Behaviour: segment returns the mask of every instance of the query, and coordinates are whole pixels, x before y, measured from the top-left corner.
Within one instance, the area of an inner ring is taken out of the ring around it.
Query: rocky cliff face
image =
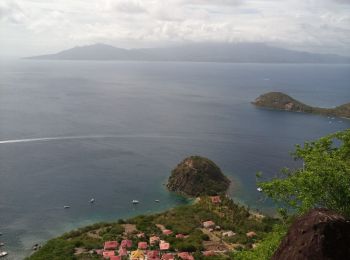
[[[336,213],[326,209],[315,209],[297,219],[290,228],[286,236],[273,256],[271,260],[341,260],[350,259],[350,221]]]
[[[171,175],[169,178],[167,186],[169,190],[183,194],[189,196],[194,197],[202,195],[214,195],[225,192],[228,188],[230,183],[229,179],[225,176],[223,174],[220,169],[215,163],[208,159],[203,157],[197,156],[192,156],[185,159],[173,170]]]
[[[281,92],[270,92],[264,94],[260,96],[251,103],[258,107],[262,107],[266,108],[296,112],[300,112],[320,114],[330,116],[342,117],[346,118],[350,118],[350,103],[345,104],[334,108],[325,108],[313,107],[305,104]]]

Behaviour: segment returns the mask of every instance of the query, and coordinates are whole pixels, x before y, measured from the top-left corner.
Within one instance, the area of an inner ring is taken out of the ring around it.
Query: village
[[[84,259],[88,255],[111,260],[171,260],[175,259],[188,260],[198,259],[199,254],[204,259],[219,259],[225,259],[229,253],[237,249],[244,248],[246,245],[237,242],[233,244],[231,239],[238,235],[234,230],[230,230],[222,228],[212,219],[203,219],[199,226],[195,228],[197,234],[200,234],[201,244],[199,248],[189,246],[187,249],[182,243],[189,239],[193,243],[193,234],[189,234],[179,233],[174,230],[168,229],[165,224],[156,223],[152,223],[143,231],[138,230],[137,224],[124,223],[120,225],[124,230],[122,235],[117,236],[119,239],[105,241],[101,243],[101,247],[88,250],[82,247],[78,247],[73,250],[76,257],[85,256]],[[207,198],[197,199],[198,201],[203,200],[199,204],[209,206],[211,210],[218,209],[222,206],[222,200],[220,196],[212,196]],[[256,247],[257,233],[251,230],[242,235],[244,235],[252,248]],[[87,236],[96,239],[102,239],[103,229],[92,230],[87,233]],[[147,233],[148,229],[152,233]]]

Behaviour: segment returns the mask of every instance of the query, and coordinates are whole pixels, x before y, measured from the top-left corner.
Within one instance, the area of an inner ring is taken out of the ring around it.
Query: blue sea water
[[[9,259],[20,259],[29,254],[33,244],[42,242],[73,228],[100,221],[109,221],[138,214],[159,211],[187,202],[183,198],[167,192],[164,185],[172,169],[187,156],[196,154],[208,157],[217,163],[233,182],[230,192],[231,196],[251,207],[269,211],[269,205],[262,203],[260,194],[256,191],[255,174],[261,170],[266,179],[277,175],[283,166],[298,167],[299,163],[293,161],[289,154],[295,145],[350,127],[350,121],[338,118],[332,119],[323,116],[258,109],[249,103],[261,94],[270,91],[282,91],[310,105],[330,107],[350,102],[350,65],[316,65],[189,63],[58,61],[5,60],[0,64],[0,230],[3,234],[0,239],[6,243],[5,249],[11,253]],[[133,206],[130,202],[134,199],[140,200],[139,206]],[[93,197],[97,201],[92,205],[88,202]],[[63,205],[71,205],[70,209],[64,210]]]

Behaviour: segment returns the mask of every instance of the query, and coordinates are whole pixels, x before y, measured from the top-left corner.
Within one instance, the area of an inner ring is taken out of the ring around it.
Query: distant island
[[[322,108],[310,106],[303,103],[281,92],[270,92],[264,94],[260,96],[251,103],[259,107],[274,109],[294,112],[298,112],[311,113],[337,117],[350,118],[350,103],[347,103],[334,108]]]
[[[104,44],[97,44],[85,46],[79,46],[53,54],[42,55],[38,56],[28,57],[25,59],[48,60],[108,60],[131,61],[172,61],[195,62],[216,62],[239,63],[345,63],[350,64],[350,57],[346,57],[330,54],[319,54],[285,49],[271,46],[261,43],[194,43],[185,45],[171,47],[155,48],[129,49],[117,48],[113,46]]]
[[[170,177],[168,181],[167,188],[172,191],[188,196],[193,197],[208,195],[215,195],[226,192],[230,184],[230,180],[225,176],[217,165],[212,161],[206,158],[199,156],[190,156],[182,161],[172,172]]]

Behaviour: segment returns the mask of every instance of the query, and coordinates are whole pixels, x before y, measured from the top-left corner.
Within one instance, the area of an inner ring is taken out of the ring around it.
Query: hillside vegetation
[[[299,112],[319,114],[329,116],[339,117],[350,118],[350,103],[347,103],[334,108],[322,108],[310,106],[303,103],[281,92],[270,92],[264,94],[260,96],[254,101],[251,103],[259,107],[274,109],[290,111],[295,112]]]
[[[217,165],[212,161],[206,158],[198,156],[192,156],[183,160],[172,172],[169,178],[167,186],[169,190],[189,196],[194,197],[206,195],[215,195],[226,192],[230,184],[230,180],[225,176]]]
[[[72,231],[49,241],[37,252],[27,259],[33,260],[54,259],[104,259],[96,252],[103,247],[104,241],[130,239],[133,243],[131,250],[136,250],[138,241],[149,241],[150,236],[157,236],[170,244],[170,249],[166,252],[188,252],[198,259],[232,259],[233,250],[250,249],[258,244],[273,230],[274,226],[280,224],[279,220],[250,213],[245,207],[237,204],[225,196],[220,196],[220,202],[213,203],[211,197],[202,197],[194,204],[175,208],[159,214],[147,215],[142,215],[126,220],[120,220],[114,223],[99,223]],[[209,228],[203,227],[203,222],[211,220],[216,224]],[[217,251],[211,256],[203,256],[203,251]],[[232,236],[223,236],[228,230],[236,233]],[[149,246],[149,250],[159,250],[158,245]],[[173,231],[170,235],[163,235],[164,229]],[[247,236],[247,232],[254,232],[254,236]],[[177,237],[178,233],[184,237]],[[140,238],[138,234],[144,234]]]

